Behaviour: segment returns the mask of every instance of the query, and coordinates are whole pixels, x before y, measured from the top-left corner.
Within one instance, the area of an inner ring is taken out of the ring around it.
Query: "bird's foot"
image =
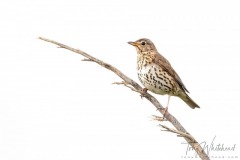
[[[140,95],[142,99],[146,94],[148,89],[146,88],[144,88],[140,91],[141,95]]]

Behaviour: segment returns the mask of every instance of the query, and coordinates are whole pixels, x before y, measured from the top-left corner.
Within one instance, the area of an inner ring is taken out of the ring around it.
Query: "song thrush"
[[[146,89],[151,91],[157,94],[163,95],[168,94],[168,100],[166,109],[164,113],[164,115],[167,111],[170,98],[170,96],[176,96],[182,99],[186,104],[193,109],[196,108],[201,108],[188,96],[187,91],[189,93],[179,76],[168,61],[168,60],[163,57],[157,50],[155,46],[151,40],[144,38],[143,38],[133,42],[127,42],[132,45],[136,48],[137,52],[137,65],[138,77],[140,81],[144,86]]]

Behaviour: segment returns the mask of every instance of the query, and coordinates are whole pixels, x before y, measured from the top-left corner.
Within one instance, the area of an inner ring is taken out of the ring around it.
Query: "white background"
[[[99,159],[134,160],[185,159],[187,144],[182,144],[184,140],[171,133],[162,132],[157,122],[152,121],[150,115],[160,115],[146,99],[141,100],[139,95],[122,86],[112,85],[111,82],[122,81],[118,76],[91,62],[82,62],[83,57],[72,52],[58,48],[54,45],[37,39],[40,35],[82,50],[115,66],[124,73],[138,82],[136,71],[136,50],[126,42],[145,37],[152,40],[160,52],[167,58],[178,73],[190,92],[190,95],[202,108],[193,110],[177,97],[171,98],[169,110],[199,142],[206,142],[209,146],[216,135],[214,145],[223,144],[227,147],[231,147],[236,144],[235,151],[212,151],[209,156],[224,156],[224,160],[231,156],[240,156],[239,119],[240,104],[239,100],[240,92],[239,78],[240,68],[239,60],[240,46],[240,13],[238,1],[231,0],[201,1],[185,0],[181,1],[173,0],[164,1],[144,0],[135,1],[61,0],[44,0],[40,1],[24,0],[18,1],[1,1],[0,10],[0,76],[0,160],[50,160]],[[165,106],[167,101],[167,96],[153,95]],[[195,155],[192,150],[186,155]],[[172,127],[170,123],[164,122],[167,126]]]

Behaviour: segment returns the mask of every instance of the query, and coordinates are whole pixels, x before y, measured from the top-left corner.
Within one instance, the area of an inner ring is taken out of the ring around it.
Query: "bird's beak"
[[[128,42],[128,44],[132,45],[137,47],[138,45],[138,43],[134,42],[130,42],[132,41]]]

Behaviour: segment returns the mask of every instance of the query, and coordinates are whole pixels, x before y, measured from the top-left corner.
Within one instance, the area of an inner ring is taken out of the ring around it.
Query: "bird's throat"
[[[137,62],[137,68],[138,70],[143,68],[144,67],[145,67],[153,62],[153,60],[151,56],[147,54],[143,54],[139,55],[138,53]]]

